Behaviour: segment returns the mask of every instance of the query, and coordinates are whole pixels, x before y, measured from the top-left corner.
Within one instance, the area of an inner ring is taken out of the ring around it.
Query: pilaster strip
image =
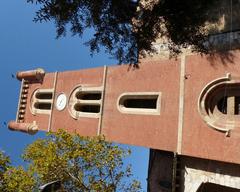
[[[53,92],[53,96],[52,101],[51,110],[49,118],[48,127],[48,132],[52,131],[51,130],[52,118],[53,109],[55,100],[56,88],[57,80],[58,72],[55,72],[54,77]]]
[[[104,66],[103,82],[102,85],[102,101],[100,107],[100,114],[98,126],[97,135],[101,135],[102,129],[102,125],[103,113],[103,109],[105,98],[105,90],[106,86],[107,72],[107,68],[108,70],[107,66]]]
[[[183,53],[181,57],[180,74],[180,84],[179,101],[179,109],[178,126],[178,132],[177,149],[177,153],[180,154],[181,154],[182,150],[182,137],[183,125],[184,115],[183,117],[184,111],[184,96],[185,78],[185,53]]]

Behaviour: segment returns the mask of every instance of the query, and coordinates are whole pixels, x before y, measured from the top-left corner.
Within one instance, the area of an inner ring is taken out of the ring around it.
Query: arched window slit
[[[82,100],[100,100],[101,98],[101,93],[99,92],[82,92],[80,91],[76,93],[76,98]]]

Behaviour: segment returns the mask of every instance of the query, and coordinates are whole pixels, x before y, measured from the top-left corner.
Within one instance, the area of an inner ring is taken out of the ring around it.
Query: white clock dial
[[[62,110],[65,108],[67,102],[67,98],[65,94],[64,93],[60,93],[62,94],[58,95],[56,102],[56,106],[57,110],[61,111]]]

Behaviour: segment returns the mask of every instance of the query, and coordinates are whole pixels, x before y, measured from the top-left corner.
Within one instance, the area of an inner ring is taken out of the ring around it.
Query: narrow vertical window
[[[71,115],[76,119],[80,118],[81,117],[92,117],[94,118],[99,117],[99,116],[101,112],[102,92],[102,88],[100,87],[82,87],[78,86],[80,87],[75,88],[72,93],[70,97],[69,107],[70,109]]]
[[[41,89],[41,91],[36,93],[36,99],[44,99],[42,100],[52,99],[53,97],[53,93],[51,92],[43,92]]]
[[[101,93],[99,92],[85,92],[87,93],[83,92],[77,92],[76,94],[76,98],[82,100],[100,100],[101,98]]]
[[[33,114],[50,114],[52,106],[53,100],[53,90],[51,89],[38,89],[33,93],[32,100],[31,110]]]
[[[34,105],[35,109],[44,110],[50,110],[51,108],[51,103],[50,103],[36,102]]]
[[[78,103],[74,105],[74,109],[79,112],[88,113],[99,113],[100,111],[100,105],[90,105],[80,104]]]
[[[159,115],[160,113],[160,105],[161,93],[159,92],[133,92],[129,93],[125,93],[120,96],[118,100],[117,106],[119,111],[123,113],[135,114],[150,115]]]
[[[158,98],[156,97],[152,97],[154,98],[126,98],[123,103],[122,105],[126,108],[145,109],[156,109],[157,107],[157,102]]]

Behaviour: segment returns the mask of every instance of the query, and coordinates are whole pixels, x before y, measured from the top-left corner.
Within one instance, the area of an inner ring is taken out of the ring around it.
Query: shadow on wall
[[[207,58],[211,65],[214,66],[220,63],[225,66],[229,64],[235,64],[234,59],[235,61],[235,55],[231,52],[233,51],[220,50],[220,51],[218,50],[217,52],[213,51],[208,54],[210,55],[207,55]]]

